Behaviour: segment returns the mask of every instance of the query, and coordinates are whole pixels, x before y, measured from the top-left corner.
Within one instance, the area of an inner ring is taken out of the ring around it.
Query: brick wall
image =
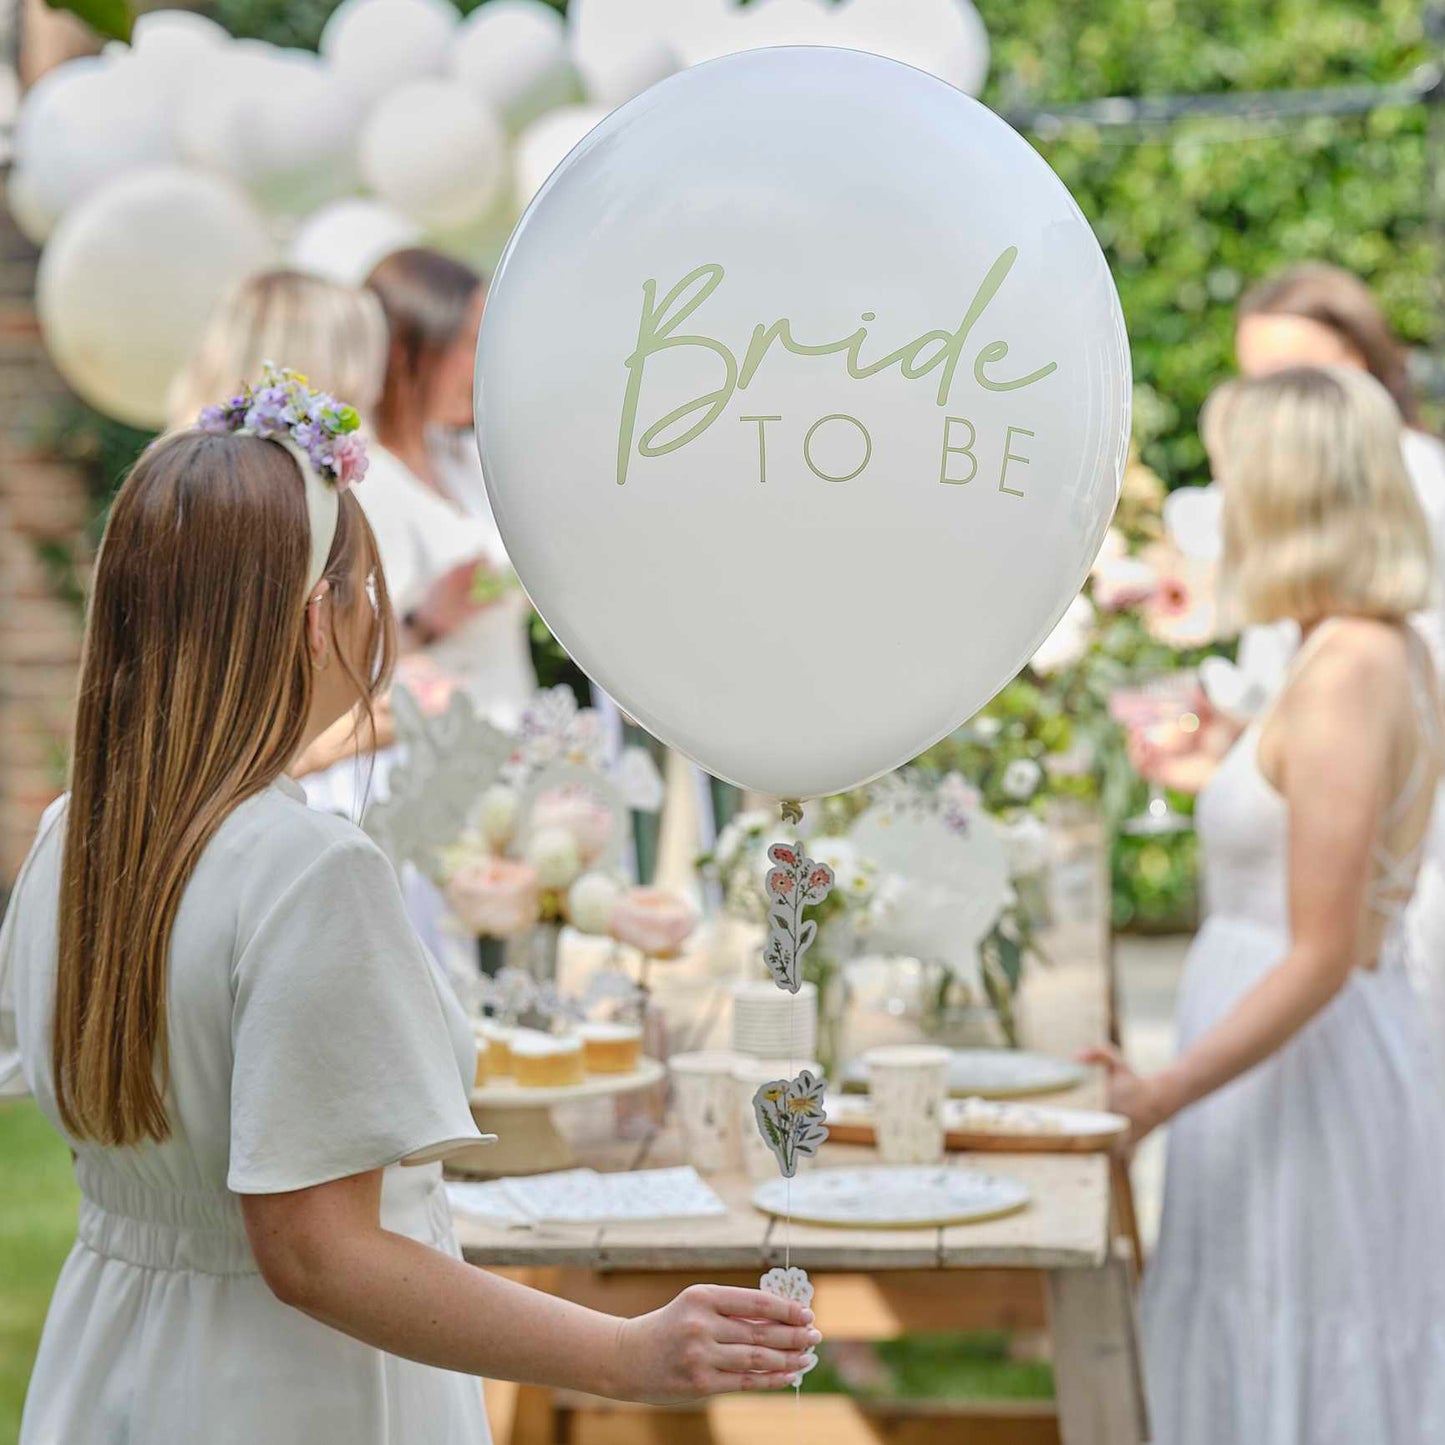
[[[57,598],[37,547],[51,540],[71,549],[83,532],[90,508],[81,476],[36,451],[35,430],[66,390],[45,356],[34,311],[35,248],[20,235],[0,203],[0,895],[10,883],[29,846],[40,812],[59,790],[79,653],[80,619],[73,605]]]

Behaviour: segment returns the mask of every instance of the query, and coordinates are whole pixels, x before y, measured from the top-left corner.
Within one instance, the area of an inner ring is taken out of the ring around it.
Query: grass
[[[56,1276],[74,1238],[77,1198],[68,1151],[32,1102],[0,1103],[0,1296],[0,1445],[15,1445],[27,1381]],[[1011,1358],[1008,1336],[1000,1333],[918,1335],[878,1345],[876,1378],[868,1385],[851,1382],[852,1392],[875,1398],[942,1399],[952,1398],[1039,1399],[1052,1396],[1052,1372],[1046,1363]],[[822,1361],[804,1382],[807,1392],[850,1392],[850,1382],[828,1361],[826,1347]]]
[[[55,1278],[74,1239],[78,1198],[68,1150],[32,1102],[22,1101],[0,1104],[0,1280],[0,1445],[15,1445],[25,1390]]]

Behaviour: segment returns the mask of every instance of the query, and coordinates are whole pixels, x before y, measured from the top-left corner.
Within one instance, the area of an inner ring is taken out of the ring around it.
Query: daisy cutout
[[[762,1292],[797,1302],[806,1308],[810,1308],[814,1294],[814,1288],[806,1271],[798,1266],[771,1268],[760,1278],[759,1287]],[[800,1376],[808,1373],[818,1365],[817,1349],[809,1349],[804,1356],[804,1363],[798,1372]]]

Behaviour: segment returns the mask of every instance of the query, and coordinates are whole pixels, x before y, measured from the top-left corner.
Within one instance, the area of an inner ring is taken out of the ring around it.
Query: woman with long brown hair
[[[23,1445],[241,1445],[304,1440],[310,1445],[477,1445],[488,1438],[477,1375],[493,1375],[627,1398],[665,1400],[790,1383],[814,1337],[806,1311],[756,1291],[695,1287],[655,1314],[623,1321],[522,1288],[459,1260],[441,1185],[384,1198],[387,1166],[422,1163],[479,1143],[464,1087],[474,1068],[468,1030],[409,929],[388,860],[346,819],[309,810],[286,771],[312,738],[383,687],[393,653],[390,601],[371,532],[349,486],[366,471],[352,411],[284,376],[206,412],[205,429],[173,434],[145,453],[116,497],[99,557],[87,626],[69,794],[47,812],[0,931],[0,1087],[19,1074],[73,1150],[81,1197],[78,1239],[55,1290],[22,1421]]]

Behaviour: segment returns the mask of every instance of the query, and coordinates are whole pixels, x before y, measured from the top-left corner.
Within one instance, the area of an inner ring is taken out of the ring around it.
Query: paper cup
[[[805,1059],[773,1059],[741,1058],[736,1060],[732,1072],[734,1096],[734,1113],[744,1168],[749,1178],[759,1182],[781,1176],[779,1160],[760,1134],[752,1098],[760,1086],[773,1080],[791,1078],[805,1069],[821,1076],[821,1064]],[[812,1160],[805,1158],[799,1161],[799,1170],[809,1167]]]
[[[893,1165],[926,1165],[941,1162],[945,1151],[944,1103],[947,1097],[949,1050],[933,1045],[898,1045],[875,1048],[865,1053],[863,1062],[868,1073],[877,1151],[883,1163]]]
[[[702,1173],[713,1173],[724,1170],[734,1163],[736,1153],[735,1086],[732,1074],[737,1058],[729,1051],[685,1053],[674,1055],[667,1061],[672,1079],[674,1105],[688,1161]]]

